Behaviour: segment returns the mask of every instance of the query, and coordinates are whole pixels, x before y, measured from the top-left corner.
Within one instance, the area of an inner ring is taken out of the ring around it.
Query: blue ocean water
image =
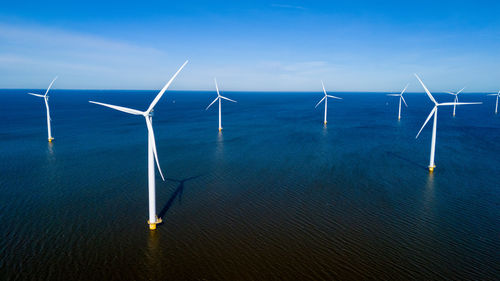
[[[425,128],[418,140],[415,136],[433,106],[423,92],[406,94],[407,108],[403,107],[401,121],[397,120],[397,98],[380,93],[331,93],[345,99],[329,101],[328,127],[323,127],[323,107],[313,108],[323,93],[279,93],[223,92],[238,103],[223,102],[223,133],[218,133],[217,108],[204,109],[216,97],[214,92],[167,92],[155,109],[153,121],[160,163],[167,179],[164,183],[157,174],[157,206],[164,223],[153,233],[147,227],[147,132],[144,119],[87,103],[91,100],[145,110],[157,91],[93,91],[53,90],[50,98],[54,143],[48,144],[43,100],[25,94],[26,90],[1,90],[0,121],[0,279],[81,280],[101,279],[105,280],[198,279],[220,280],[377,279],[497,279],[500,274],[500,117],[494,114],[494,99],[481,94],[463,94],[460,101],[483,101],[483,105],[457,107],[457,116],[452,118],[452,108],[439,108],[435,173],[428,173],[431,126]],[[451,95],[435,94],[438,101],[452,101]]]

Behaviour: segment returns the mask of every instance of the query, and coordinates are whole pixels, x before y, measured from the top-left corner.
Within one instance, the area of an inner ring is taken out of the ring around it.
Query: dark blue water
[[[397,98],[378,93],[334,93],[345,99],[329,101],[328,127],[323,127],[323,107],[314,108],[322,93],[223,93],[239,103],[223,103],[223,134],[218,133],[217,108],[205,109],[215,96],[215,92],[168,92],[156,107],[153,121],[160,163],[167,179],[164,183],[157,175],[157,206],[164,223],[153,233],[147,227],[147,132],[144,119],[88,103],[93,100],[145,110],[157,91],[82,91],[54,90],[50,97],[54,143],[47,142],[44,104],[41,99],[24,94],[25,90],[1,90],[0,112],[0,280],[100,280],[205,279],[209,280],[388,279],[497,279],[500,274],[500,116],[494,116],[494,99],[481,94],[464,94],[460,101],[484,101],[483,105],[459,107],[453,119],[452,108],[439,109],[435,173],[428,173],[431,125],[415,141],[415,136],[433,106],[423,93],[411,93],[406,96],[409,108],[403,108],[402,121],[397,121]],[[451,101],[453,96],[436,94],[439,101]]]

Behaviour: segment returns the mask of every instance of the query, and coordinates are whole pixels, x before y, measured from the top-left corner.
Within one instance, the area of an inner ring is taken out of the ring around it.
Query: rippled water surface
[[[314,108],[322,93],[246,93],[226,92],[225,96],[236,99],[238,103],[223,103],[223,134],[217,132],[217,107],[204,110],[215,96],[214,92],[168,92],[155,109],[154,124],[160,163],[167,178],[164,183],[157,173],[157,206],[164,223],[153,233],[147,227],[147,132],[144,119],[88,103],[93,100],[145,110],[155,95],[156,91],[53,91],[50,100],[52,111],[54,144],[47,143],[43,101],[20,90],[1,90],[0,112],[0,279],[47,280],[173,280],[192,279],[221,280],[420,279],[497,279],[500,274],[500,116],[494,116],[494,99],[481,94],[464,94],[461,101],[483,101],[484,105],[459,107],[455,119],[450,108],[439,109],[435,173],[430,175],[427,169],[430,146],[431,127],[425,128],[419,140],[414,137],[433,106],[422,92],[407,94],[408,108],[403,108],[402,121],[397,121],[397,99],[378,93],[335,93],[345,99],[329,101],[329,126],[322,125],[323,107]],[[450,96],[436,94],[438,100],[451,101]]]

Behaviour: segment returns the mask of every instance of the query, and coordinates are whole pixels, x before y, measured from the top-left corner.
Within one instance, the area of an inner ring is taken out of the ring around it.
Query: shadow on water
[[[404,161],[409,163],[426,171],[428,171],[428,167],[425,166],[420,164],[413,160],[409,158],[404,157],[393,152],[389,151],[386,151],[387,154]]]
[[[176,198],[179,197],[179,202],[180,204],[182,200],[182,196],[184,189],[185,182],[200,177],[200,175],[192,177],[190,177],[185,179],[179,180],[174,179],[166,178],[167,181],[171,181],[179,183],[174,192],[169,199],[165,205],[161,210],[158,215],[159,217],[163,217],[171,207]]]

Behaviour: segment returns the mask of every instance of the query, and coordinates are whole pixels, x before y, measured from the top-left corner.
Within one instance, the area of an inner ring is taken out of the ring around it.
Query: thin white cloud
[[[307,9],[305,7],[292,5],[284,4],[271,4],[271,7],[287,9],[292,9],[303,10]]]
[[[2,88],[17,88],[43,86],[48,78],[58,74],[61,78],[57,86],[61,88],[113,88],[124,89],[151,88],[151,85],[160,85],[182,60],[171,59],[166,52],[147,46],[142,46],[123,41],[104,38],[96,36],[63,30],[34,26],[16,26],[0,23],[0,84]]]

